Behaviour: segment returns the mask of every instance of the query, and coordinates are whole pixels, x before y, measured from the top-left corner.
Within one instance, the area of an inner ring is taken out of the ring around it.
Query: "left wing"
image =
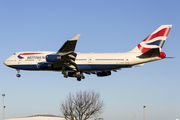
[[[76,35],[72,38],[71,39],[66,41],[62,47],[58,50],[58,53],[65,53],[74,52],[76,45],[77,41],[81,34],[78,34]]]
[[[65,71],[67,70],[65,69],[70,69],[74,71],[79,71],[78,67],[75,62],[75,59],[77,55],[74,51],[76,46],[77,41],[80,36],[80,34],[75,35],[72,39],[71,37],[71,39],[66,41],[62,47],[58,50],[57,55],[58,53],[61,57],[61,61],[62,60],[64,64],[63,67],[62,72]]]

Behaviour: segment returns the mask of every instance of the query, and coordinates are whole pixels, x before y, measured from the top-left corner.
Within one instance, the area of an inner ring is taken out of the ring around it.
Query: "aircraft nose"
[[[3,62],[7,67],[7,60],[7,59],[3,61],[5,62]]]

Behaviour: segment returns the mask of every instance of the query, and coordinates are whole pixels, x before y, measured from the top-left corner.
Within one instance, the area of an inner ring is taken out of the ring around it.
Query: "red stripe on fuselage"
[[[42,53],[21,53],[17,56],[24,55],[31,55],[40,54]]]

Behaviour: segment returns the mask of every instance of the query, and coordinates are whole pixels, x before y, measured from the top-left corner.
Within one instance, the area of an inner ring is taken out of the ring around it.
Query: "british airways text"
[[[47,57],[43,56],[28,56],[27,59],[45,59]]]

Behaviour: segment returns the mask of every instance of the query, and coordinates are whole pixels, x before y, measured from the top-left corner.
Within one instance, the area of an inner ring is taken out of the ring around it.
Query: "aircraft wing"
[[[64,70],[69,69],[70,69],[74,71],[79,71],[78,67],[75,62],[75,60],[77,55],[74,51],[76,46],[77,41],[80,36],[80,34],[75,35],[72,39],[71,37],[71,39],[66,41],[62,47],[58,50],[57,55],[58,53],[61,57],[61,61],[62,60],[64,64],[63,67]]]
[[[67,52],[67,53],[72,52],[74,52],[78,38],[80,37],[80,34],[75,35],[72,39],[71,37],[71,39],[66,41],[62,47],[58,50],[58,53],[62,53]]]

